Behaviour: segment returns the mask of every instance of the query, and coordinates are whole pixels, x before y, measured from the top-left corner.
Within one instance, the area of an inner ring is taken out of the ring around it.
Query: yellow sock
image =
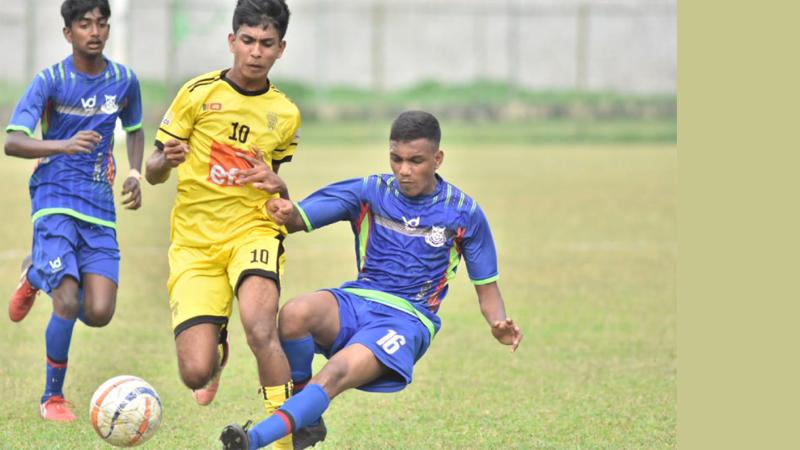
[[[267,417],[271,416],[291,395],[293,387],[292,381],[282,385],[269,387],[265,386],[260,389],[263,395],[265,408],[267,413]],[[272,443],[272,448],[276,450],[293,450],[292,433]]]

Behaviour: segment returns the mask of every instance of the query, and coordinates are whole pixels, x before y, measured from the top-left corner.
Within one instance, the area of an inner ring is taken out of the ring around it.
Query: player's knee
[[[84,305],[84,322],[88,325],[94,327],[103,327],[109,324],[113,317],[114,311],[114,307],[101,307]]]
[[[76,295],[69,295],[53,292],[53,297],[52,295],[54,311],[60,316],[69,319],[74,319],[78,317],[81,305]]]
[[[179,361],[179,370],[182,381],[189,388],[194,390],[204,388],[212,378],[214,374],[215,367],[212,365],[205,365],[182,361]]]
[[[277,346],[279,345],[277,333],[273,322],[269,323],[259,323],[246,329],[245,332],[247,341],[250,348],[254,350],[266,348],[270,346]]]
[[[308,334],[309,323],[308,310],[305,305],[300,302],[290,301],[281,308],[278,320],[278,327],[281,339],[296,339]]]

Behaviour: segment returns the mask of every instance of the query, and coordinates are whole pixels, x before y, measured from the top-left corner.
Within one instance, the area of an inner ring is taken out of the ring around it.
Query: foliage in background
[[[402,90],[383,93],[347,87],[315,89],[307,85],[279,79],[275,84],[298,104],[304,116],[304,138],[321,143],[340,142],[359,142],[365,139],[382,140],[392,118],[404,109],[426,109],[437,115],[447,127],[451,142],[512,143],[675,143],[677,138],[676,99],[673,95],[639,95],[608,92],[589,92],[567,91],[535,92],[517,90],[507,84],[491,82],[481,82],[464,85],[447,85],[431,82]],[[142,86],[146,122],[151,128],[156,126],[178,87],[169,87],[163,83],[144,80]],[[6,123],[11,110],[22,93],[23,87],[0,83],[0,118]]]

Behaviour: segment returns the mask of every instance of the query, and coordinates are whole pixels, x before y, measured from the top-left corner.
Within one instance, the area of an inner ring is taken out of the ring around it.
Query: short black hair
[[[108,1],[109,0],[65,0],[61,6],[61,15],[64,21],[65,27],[70,27],[73,22],[80,19],[88,12],[92,11],[98,7],[103,18],[109,18],[111,15],[110,7]]]
[[[400,142],[409,142],[417,139],[424,138],[435,144],[438,149],[441,137],[441,132],[439,123],[435,116],[427,112],[421,111],[407,111],[400,114],[394,121],[391,128],[390,140]]]
[[[290,12],[285,0],[237,0],[237,4],[234,12],[232,24],[234,34],[242,25],[253,26],[262,26],[266,28],[270,25],[275,27],[281,40],[284,38],[289,23]]]

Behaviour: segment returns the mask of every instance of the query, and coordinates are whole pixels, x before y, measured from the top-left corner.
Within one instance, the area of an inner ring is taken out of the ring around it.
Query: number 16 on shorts
[[[389,329],[386,335],[377,341],[376,342],[386,353],[391,355],[397,351],[400,347],[406,343],[406,340],[404,336],[397,334],[397,332],[393,330]]]

